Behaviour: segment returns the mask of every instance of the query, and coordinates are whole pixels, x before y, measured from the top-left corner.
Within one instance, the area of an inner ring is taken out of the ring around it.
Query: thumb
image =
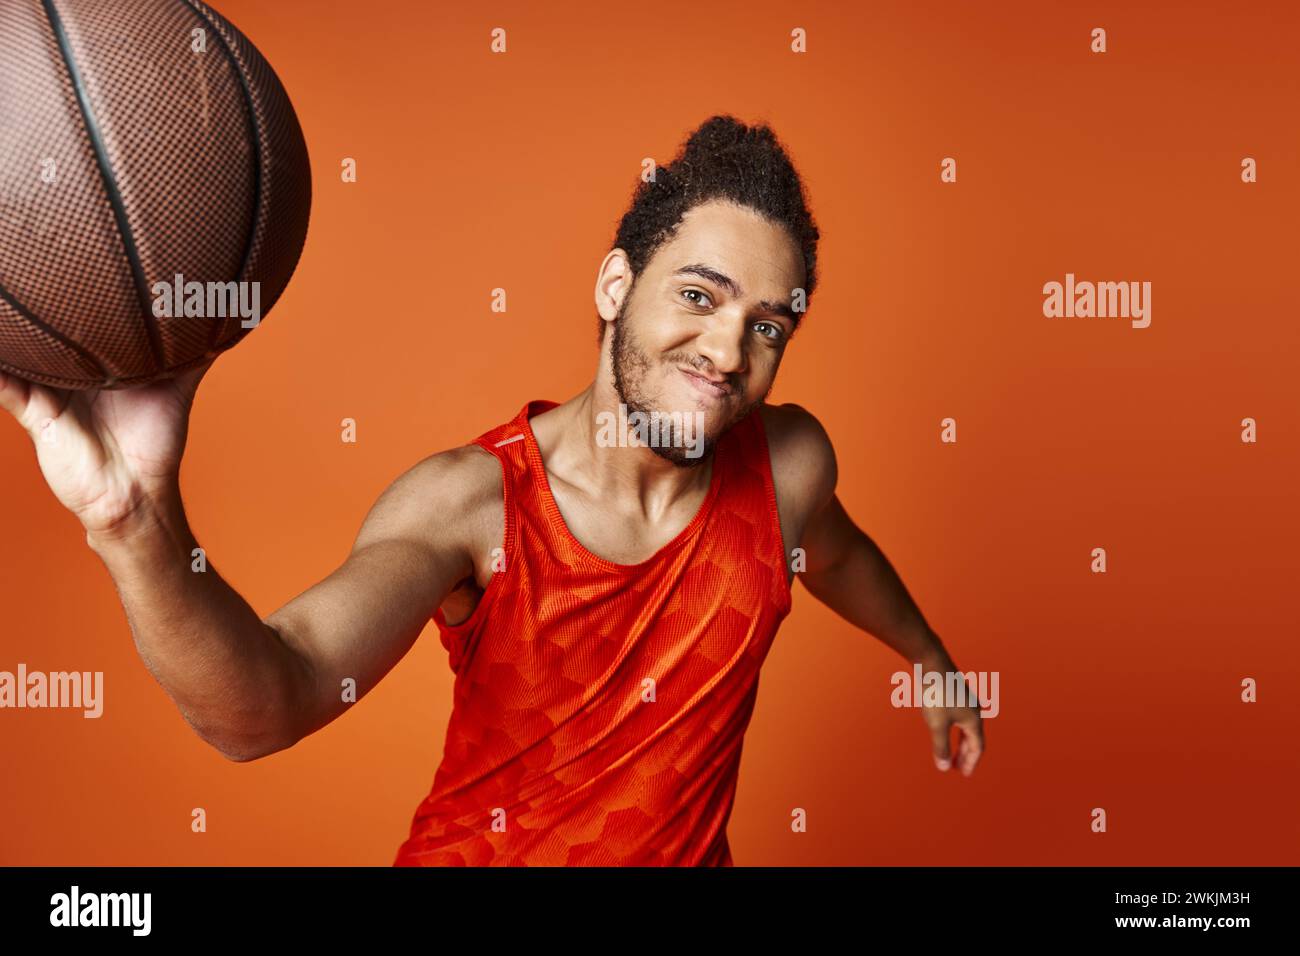
[[[951,765],[950,736],[948,724],[945,720],[941,726],[930,728],[932,743],[933,756],[937,768],[942,771],[950,770]]]
[[[35,442],[43,426],[61,415],[71,400],[73,393],[67,390],[54,389],[36,384],[11,374],[0,372],[0,409],[10,414]]]

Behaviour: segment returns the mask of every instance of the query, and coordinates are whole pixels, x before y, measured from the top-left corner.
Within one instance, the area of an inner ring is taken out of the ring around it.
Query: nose
[[[718,321],[706,332],[698,338],[696,343],[699,353],[711,363],[714,372],[719,375],[733,375],[744,371],[746,366],[746,355],[744,347],[744,333],[745,323],[743,318],[735,321]]]

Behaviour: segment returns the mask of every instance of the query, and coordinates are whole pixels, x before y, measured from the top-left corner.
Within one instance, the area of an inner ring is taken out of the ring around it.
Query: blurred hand
[[[973,774],[984,749],[984,739],[979,704],[974,691],[968,686],[968,700],[976,700],[975,706],[922,706],[922,716],[929,729],[934,761],[938,770],[945,772],[955,765],[966,776]],[[960,671],[950,658],[946,657],[940,663],[929,665],[925,669],[944,673]],[[961,731],[955,760],[952,756],[950,746],[951,728],[955,725]]]
[[[33,440],[42,474],[58,500],[77,516],[89,533],[111,531],[145,502],[178,492],[179,467],[186,440],[190,412],[199,382],[216,358],[200,366],[155,384],[112,390],[73,391],[40,385],[0,372],[0,408],[12,415]]]

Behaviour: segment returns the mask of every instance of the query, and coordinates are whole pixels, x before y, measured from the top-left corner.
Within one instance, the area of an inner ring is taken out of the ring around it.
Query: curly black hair
[[[635,281],[659,247],[672,238],[689,209],[714,199],[724,199],[746,206],[773,222],[785,226],[802,251],[806,271],[805,306],[816,286],[816,244],[821,234],[807,206],[803,184],[782,144],[768,125],[749,126],[728,114],[710,116],[692,132],[668,166],[656,166],[654,178],[639,182],[627,212],[622,216],[611,248],[621,248],[627,254]],[[598,341],[603,340],[606,322],[598,316]]]

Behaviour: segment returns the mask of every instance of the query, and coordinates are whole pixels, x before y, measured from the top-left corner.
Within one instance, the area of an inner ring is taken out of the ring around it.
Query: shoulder
[[[833,483],[837,466],[833,445],[825,428],[813,414],[798,404],[790,403],[775,405],[764,403],[759,409],[774,465],[807,479],[819,478]]]
[[[459,544],[470,547],[502,520],[503,475],[495,455],[472,443],[434,453],[417,462],[394,479],[379,496],[365,522],[361,535],[379,537],[406,535],[425,540]]]
[[[775,405],[764,403],[759,408],[769,449],[774,480],[782,496],[809,509],[818,507],[832,496],[837,482],[838,472],[834,448],[826,429],[812,413],[798,404],[790,403]]]
[[[393,481],[383,493],[401,504],[414,504],[426,509],[431,503],[469,507],[480,501],[498,497],[502,487],[502,472],[495,455],[478,445],[471,443],[431,454],[412,466]]]

